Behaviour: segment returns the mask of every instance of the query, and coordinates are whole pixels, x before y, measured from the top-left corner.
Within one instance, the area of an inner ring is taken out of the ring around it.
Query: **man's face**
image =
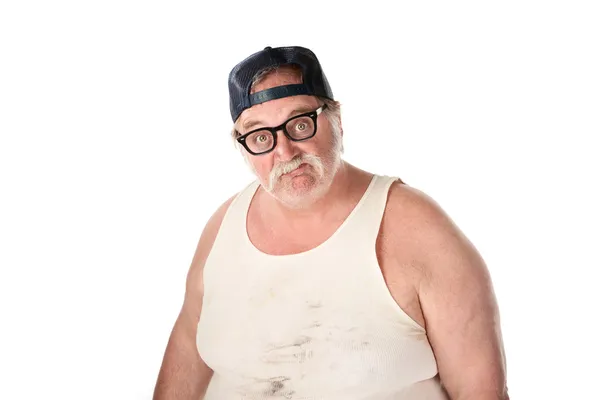
[[[323,195],[330,186],[340,164],[341,156],[341,138],[336,141],[330,124],[322,112],[318,117],[316,135],[306,141],[296,142],[289,140],[282,131],[277,131],[277,145],[271,152],[260,155],[253,155],[243,150],[248,163],[266,191],[281,201],[292,207],[306,207]],[[236,124],[237,129],[242,135],[258,128],[278,126],[290,118],[300,114],[316,110],[321,105],[316,97],[301,95],[268,101],[244,110]],[[268,75],[252,89],[254,93],[269,88],[289,84],[301,83],[301,78],[297,72],[290,69],[283,68]]]

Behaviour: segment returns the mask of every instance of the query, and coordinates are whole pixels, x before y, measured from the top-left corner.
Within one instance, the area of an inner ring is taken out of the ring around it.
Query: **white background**
[[[337,97],[342,102],[346,160],[379,174],[396,175],[435,198],[480,249],[491,271],[501,309],[512,399],[599,399],[597,380],[600,332],[597,324],[599,251],[598,138],[600,131],[600,15],[594,2],[560,1],[362,2],[356,5],[327,2],[72,1],[11,1],[0,4],[0,336],[0,399],[150,399],[168,336],[181,304],[187,270],[203,225],[220,204],[253,178],[229,140],[227,75],[235,63],[266,46],[303,45],[316,51]]]

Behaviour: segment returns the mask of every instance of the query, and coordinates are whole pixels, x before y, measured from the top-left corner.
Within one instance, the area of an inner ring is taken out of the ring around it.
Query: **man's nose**
[[[289,140],[287,136],[281,130],[277,132],[277,144],[275,150],[277,157],[279,161],[288,161],[294,158],[298,154],[298,150],[293,141]]]

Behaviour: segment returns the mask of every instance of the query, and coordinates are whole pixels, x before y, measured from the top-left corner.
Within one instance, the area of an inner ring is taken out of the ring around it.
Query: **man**
[[[184,303],[169,340],[155,390],[154,400],[197,399],[357,399],[431,399],[492,400],[507,399],[505,360],[496,301],[488,271],[477,250],[431,198],[394,177],[375,175],[342,161],[342,131],[340,109],[315,54],[302,47],[267,48],[243,60],[230,72],[229,85],[234,137],[257,179],[227,201],[212,215],[201,236],[189,272]]]

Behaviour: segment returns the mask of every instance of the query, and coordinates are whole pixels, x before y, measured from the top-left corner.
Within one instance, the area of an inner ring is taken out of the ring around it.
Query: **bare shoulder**
[[[186,296],[197,296],[202,294],[203,288],[202,272],[207,258],[211,250],[220,228],[223,220],[231,204],[238,194],[236,193],[220,205],[213,213],[207,222],[200,236],[188,273],[186,284]]]
[[[206,250],[210,250],[213,244],[219,230],[222,222],[233,200],[237,197],[236,193],[220,205],[213,213],[207,222],[200,237],[194,257],[192,262],[192,266],[203,264],[203,257],[206,256]]]
[[[452,231],[456,228],[449,217],[435,200],[423,191],[399,181],[393,182],[388,193],[388,197],[382,223],[381,238],[387,245],[388,251],[401,252],[395,256],[410,261],[414,267],[424,267],[423,252],[430,251],[435,235],[438,241],[443,241],[443,236],[452,236]]]
[[[386,213],[390,214],[390,217],[400,217],[404,219],[405,223],[409,223],[412,228],[420,227],[425,228],[432,222],[440,224],[451,222],[441,206],[430,196],[423,191],[400,181],[395,181],[391,186],[388,195],[388,200],[386,208]]]
[[[419,272],[419,297],[427,296],[432,288],[440,289],[438,283],[447,282],[475,284],[483,292],[492,290],[491,281],[487,267],[479,252],[472,242],[439,203],[424,191],[396,181],[390,189],[386,213],[386,218],[390,233],[388,235],[393,238],[396,251],[406,253],[412,264]]]
[[[438,202],[422,190],[396,180],[390,188],[384,220],[384,224],[388,226],[388,236],[393,238],[403,251],[409,251],[414,260],[419,266],[428,270],[438,264],[434,262],[437,257],[447,257],[452,255],[456,256],[460,254],[474,256],[476,251],[471,242]]]

